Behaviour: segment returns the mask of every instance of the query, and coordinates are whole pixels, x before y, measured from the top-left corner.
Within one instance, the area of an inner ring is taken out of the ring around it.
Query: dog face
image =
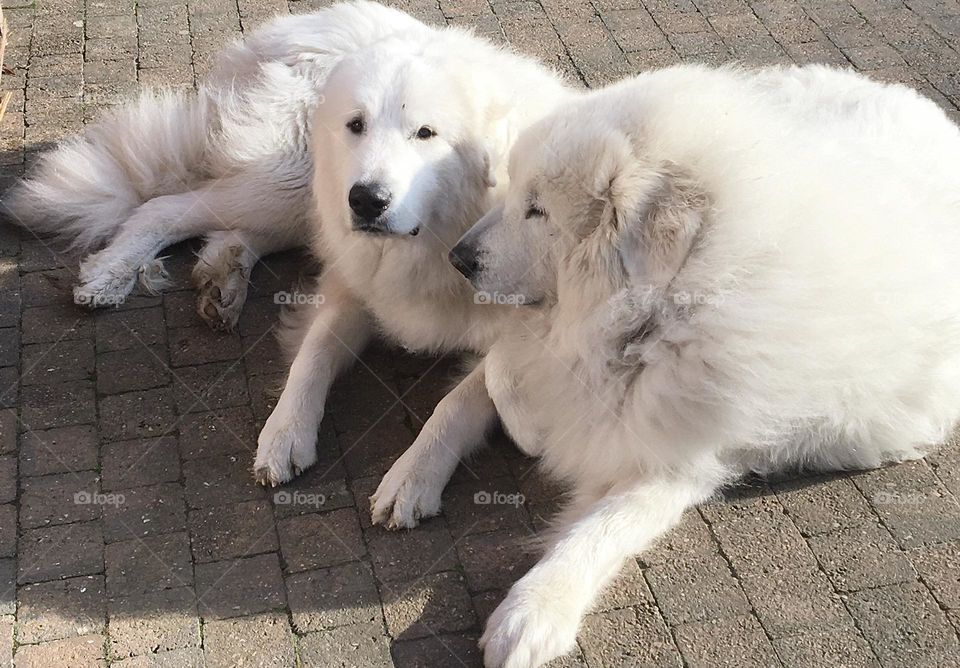
[[[601,116],[586,103],[544,119],[521,135],[510,154],[509,167],[510,185],[505,204],[487,213],[458,243],[449,256],[452,262],[480,292],[512,295],[515,303],[553,303],[566,285],[584,295],[585,285],[596,279],[607,288],[591,295],[598,298],[631,284],[648,288],[665,287],[683,264],[708,208],[704,189],[676,165],[647,154],[637,140],[616,127],[595,122]]]
[[[331,72],[324,91],[324,99],[314,119],[316,182],[327,188],[327,198],[338,206],[343,222],[357,231],[375,234],[416,235],[426,226],[443,224],[449,218],[462,220],[464,206],[468,211],[494,182],[491,140],[492,111],[478,83],[465,75],[454,57],[438,48],[399,40],[387,40],[343,59]]]

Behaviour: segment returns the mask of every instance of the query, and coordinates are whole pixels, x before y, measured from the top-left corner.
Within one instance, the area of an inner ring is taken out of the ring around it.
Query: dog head
[[[543,119],[520,136],[509,156],[510,184],[505,204],[492,210],[464,235],[450,254],[452,263],[483,293],[509,293],[517,303],[553,303],[566,287],[587,299],[601,299],[628,286],[644,289],[666,287],[683,263],[700,228],[709,203],[702,187],[678,166],[656,158],[638,135],[630,135],[615,124],[598,121],[604,114],[588,101]]]
[[[453,242],[464,228],[485,211],[489,189],[494,185],[497,157],[506,154],[506,139],[498,125],[506,107],[481,78],[492,75],[473,65],[439,32],[434,43],[419,36],[389,38],[346,57],[331,70],[314,122],[315,187],[343,223],[357,231],[383,235],[416,235],[426,226],[442,227],[463,220],[451,235],[434,228],[432,233]]]

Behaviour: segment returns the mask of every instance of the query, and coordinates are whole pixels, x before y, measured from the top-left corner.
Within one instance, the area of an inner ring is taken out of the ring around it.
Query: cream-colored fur
[[[453,249],[478,291],[511,295],[530,306],[494,346],[469,381],[480,376],[507,430],[524,450],[540,457],[544,470],[573,486],[573,502],[559,518],[540,562],[519,580],[489,619],[481,641],[488,668],[530,668],[571,649],[580,620],[626,558],[640,552],[677,522],[684,511],[750,471],[765,473],[796,467],[824,470],[868,468],[921,456],[946,436],[960,416],[960,130],[931,102],[902,86],[886,86],[851,73],[816,67],[748,71],[682,66],[640,76],[569,104],[521,135],[510,156],[510,189],[504,205],[493,210]],[[429,462],[405,459],[403,470],[429,470]]]

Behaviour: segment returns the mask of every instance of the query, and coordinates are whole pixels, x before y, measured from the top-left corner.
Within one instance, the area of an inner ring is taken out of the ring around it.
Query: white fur
[[[0,206],[12,219],[36,233],[54,234],[62,241],[87,250],[106,246],[83,262],[75,295],[78,302],[93,306],[115,304],[130,294],[140,274],[149,286],[160,288],[158,251],[183,239],[220,230],[232,233],[227,247],[222,235],[213,234],[195,275],[201,290],[198,312],[216,327],[233,328],[243,304],[249,270],[262,254],[305,244],[309,238],[311,160],[309,152],[312,113],[322,101],[322,87],[331,69],[342,57],[392,34],[426,32],[430,29],[404,13],[360,0],[309,14],[277,18],[223,51],[194,96],[150,90],[45,155],[28,180],[8,192]],[[230,249],[238,244],[245,250],[239,254]]]
[[[505,188],[505,156],[518,133],[571,95],[554,73],[527,59],[456,28],[433,29],[421,26],[382,39],[345,57],[331,70],[313,119],[314,250],[325,266],[316,288],[324,302],[292,338],[299,343],[283,393],[259,437],[254,470],[258,482],[275,485],[285,482],[316,461],[316,438],[328,390],[337,374],[352,362],[376,330],[410,349],[430,351],[463,350],[485,352],[514,308],[480,303],[446,260],[451,246],[486,210],[502,199]],[[426,453],[439,451],[447,434],[454,434],[458,443],[444,463],[422,470],[424,484],[412,495],[398,474],[385,481],[374,496],[375,520],[396,527],[408,527],[439,510],[439,494],[460,457],[481,442],[484,430],[495,419],[492,404],[484,398],[482,391],[465,394],[467,404],[478,393],[481,399],[465,411],[447,411],[449,425],[417,440]],[[383,218],[388,234],[378,236],[356,231],[347,196],[353,184],[377,181],[393,194]],[[435,129],[436,137],[417,139],[419,127]],[[361,117],[365,129],[357,135],[347,125]],[[397,464],[417,469],[418,457],[409,456]]]
[[[539,666],[572,647],[579,621],[627,557],[641,551],[677,522],[683,512],[750,471],[767,473],[793,467],[823,470],[869,468],[921,456],[943,439],[960,419],[960,186],[960,132],[935,105],[905,87],[878,84],[855,74],[817,67],[749,71],[682,66],[640,76],[571,103],[521,135],[511,155],[508,197],[461,240],[456,252],[479,257],[482,267],[472,280],[477,290],[508,292],[535,303],[491,349],[479,372],[507,430],[524,450],[540,456],[545,470],[572,485],[574,503],[561,515],[542,561],[517,582],[490,618],[481,640],[488,668]]]
[[[260,256],[311,240],[326,268],[316,287],[324,302],[287,315],[297,326],[281,336],[296,352],[283,394],[259,436],[254,472],[260,482],[277,485],[316,462],[316,438],[328,389],[338,373],[351,363],[377,329],[410,349],[486,351],[512,309],[479,303],[445,259],[451,245],[504,193],[505,157],[516,134],[570,94],[554,72],[457,28],[431,28],[402,13],[370,2],[355,1],[307,15],[278,18],[224,51],[195,97],[149,92],[46,156],[35,173],[5,198],[3,205],[21,224],[86,248],[103,247],[82,262],[75,300],[96,307],[124,300],[139,279],[150,291],[161,289],[165,275],[156,254],[166,246],[194,235],[208,235],[194,272],[200,315],[216,328],[233,328],[239,318],[251,269]],[[494,418],[492,405],[481,394],[474,411],[450,412],[451,432],[472,442],[456,447],[452,461],[440,469],[423,503],[408,503],[401,489],[385,485],[376,496],[378,518],[395,526],[414,526],[419,516],[436,513],[439,495],[458,458],[480,442],[484,429]],[[347,195],[353,183],[374,178],[389,186],[395,197],[388,215],[392,237],[372,237],[352,230]],[[367,114],[368,130],[360,138],[345,127],[357,110]],[[427,142],[411,137],[425,123],[439,134]],[[432,453],[449,430],[439,429],[435,440],[418,439]]]

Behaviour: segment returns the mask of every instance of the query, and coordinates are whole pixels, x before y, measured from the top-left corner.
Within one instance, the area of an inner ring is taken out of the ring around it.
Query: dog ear
[[[661,288],[666,287],[683,265],[701,227],[709,207],[709,201],[703,186],[676,165],[668,163],[652,168],[633,157],[626,166],[621,162],[610,182],[606,199],[609,210],[604,213],[615,227],[615,242],[623,270],[631,283]]]
[[[515,133],[507,117],[500,117],[489,124],[488,130],[484,138],[484,165],[486,173],[485,182],[488,188],[494,188],[498,185],[497,173],[506,162],[512,142],[515,137]]]

